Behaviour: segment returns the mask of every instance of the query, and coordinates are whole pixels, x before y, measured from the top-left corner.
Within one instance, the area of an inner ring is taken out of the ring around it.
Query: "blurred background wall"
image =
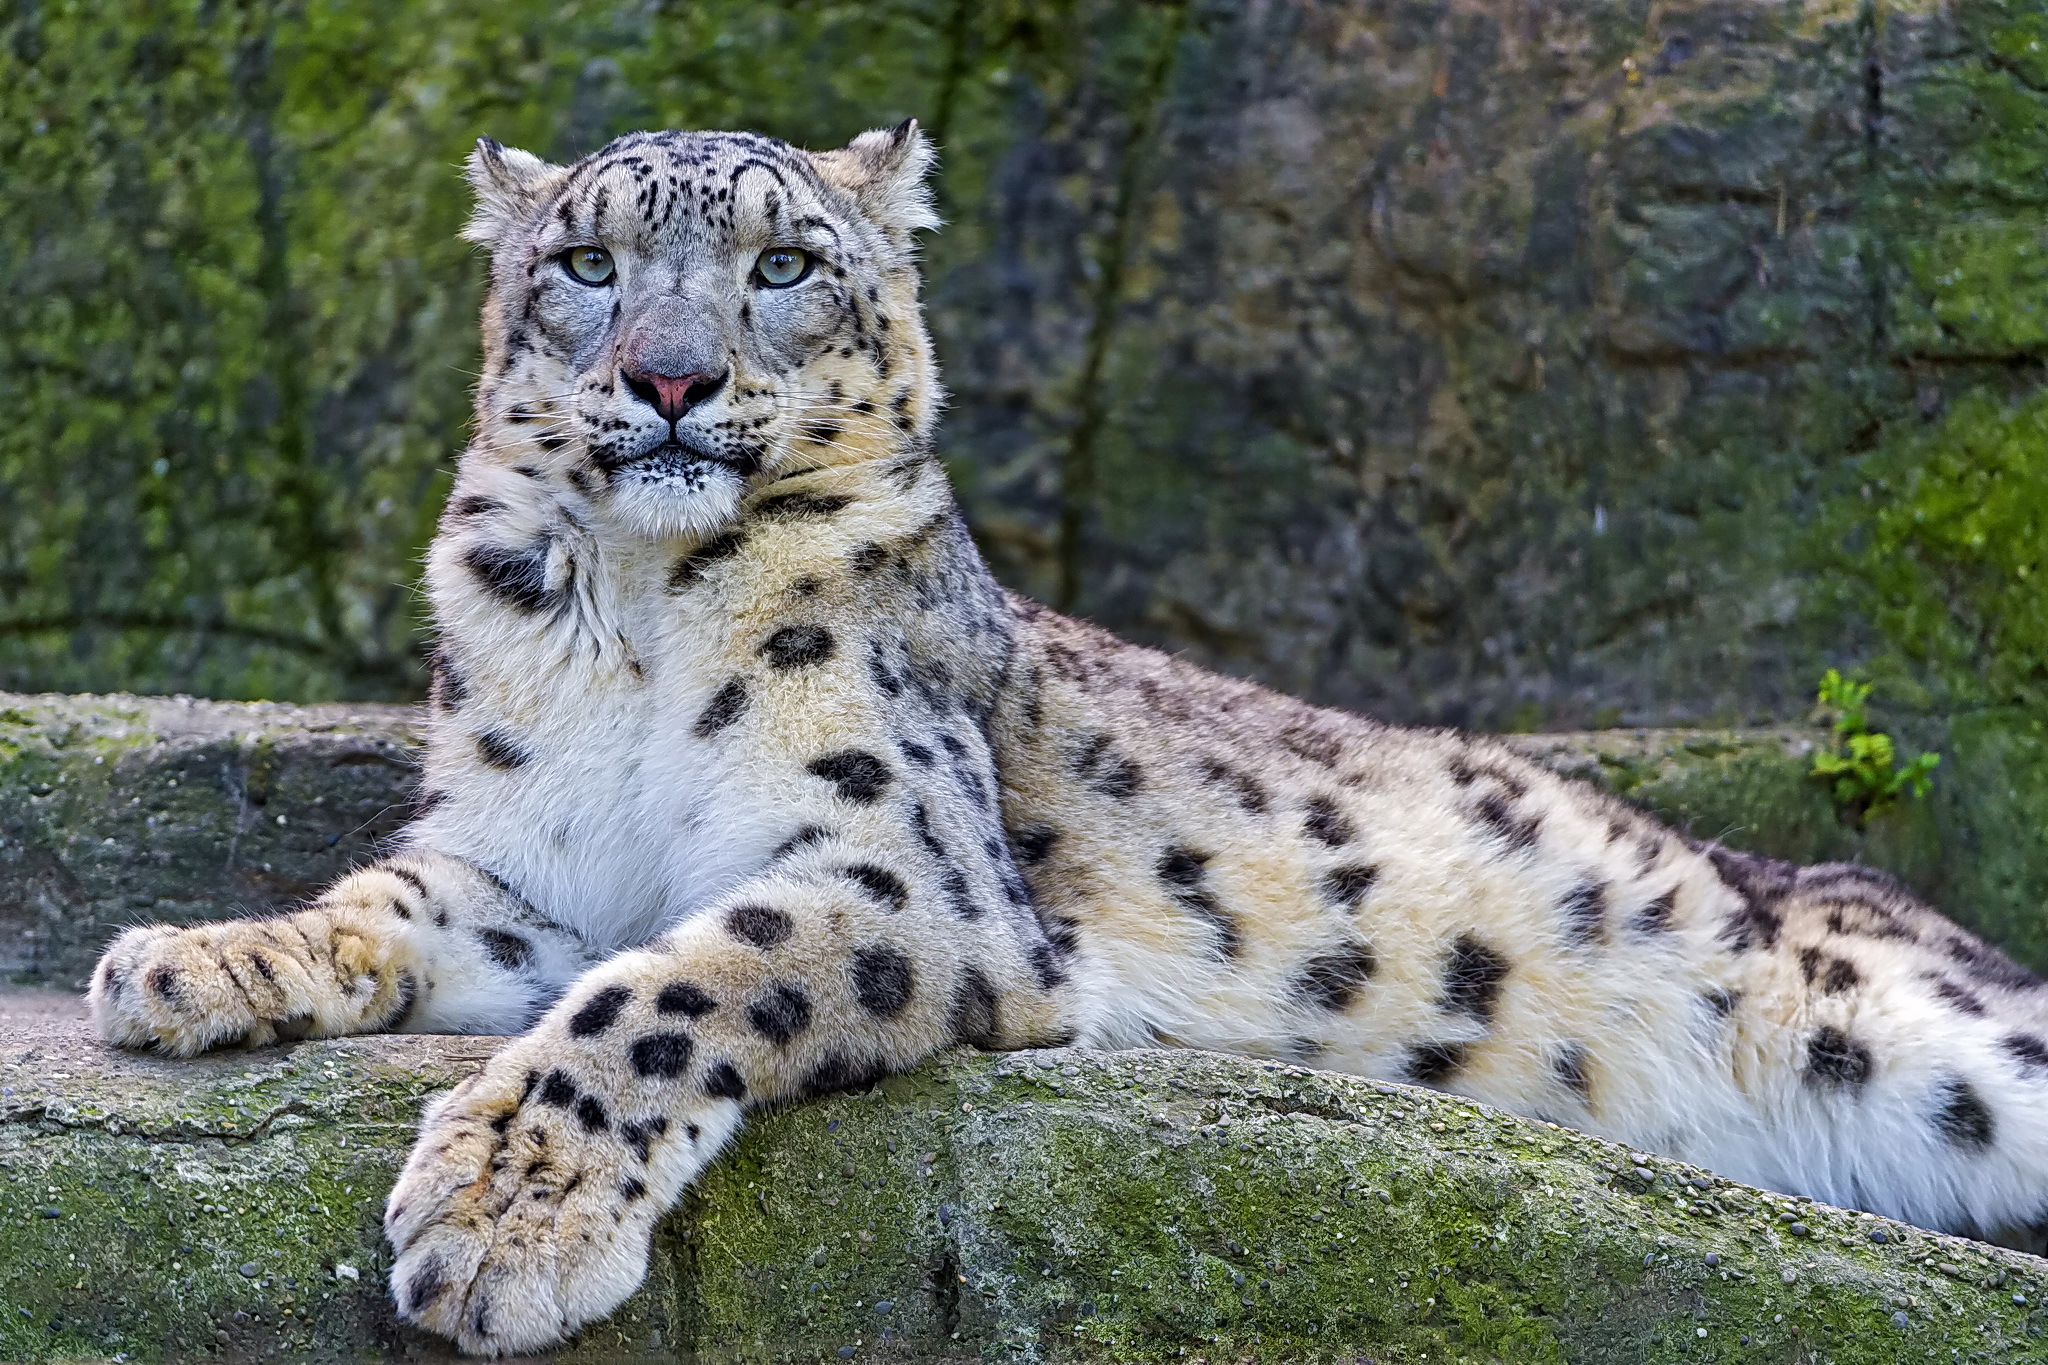
[[[813,147],[916,114],[943,148],[944,231],[929,243],[929,307],[953,399],[943,439],[978,534],[1005,581],[1136,637],[1316,698],[1400,719],[1509,729],[1802,717],[1826,663],[1869,669],[1896,724],[2018,790],[2048,791],[2042,756],[2048,320],[2048,11],[2042,0],[1549,0],[882,0],[874,4],[541,0],[19,0],[0,47],[0,687],[307,699],[414,697],[422,686],[417,562],[464,434],[481,263],[455,236],[466,207],[457,165],[479,133],[565,159],[642,126],[752,126]]]

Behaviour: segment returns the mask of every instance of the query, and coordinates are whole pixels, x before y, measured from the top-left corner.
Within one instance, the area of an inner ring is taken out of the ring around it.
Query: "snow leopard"
[[[222,1045],[389,1031],[519,1035],[430,1109],[385,1208],[396,1310],[476,1354],[531,1351],[611,1312],[642,1282],[655,1223],[759,1107],[869,1084],[951,1047],[1208,1048],[1430,1086],[1691,1161],[1747,1182],[1980,1236],[2038,1225],[2048,1208],[2048,995],[2039,979],[1867,866],[1793,866],[1692,837],[1474,734],[1394,726],[1315,706],[1130,643],[1005,590],[979,555],[934,444],[942,394],[920,302],[919,234],[936,229],[927,137],[911,122],[818,154],[751,132],[634,133],[568,166],[482,140],[467,165],[477,202],[467,233],[490,260],[473,431],[425,563],[435,636],[419,811],[390,852],[282,917],[124,931],[94,971],[90,1005],[108,1042],[184,1056]]]

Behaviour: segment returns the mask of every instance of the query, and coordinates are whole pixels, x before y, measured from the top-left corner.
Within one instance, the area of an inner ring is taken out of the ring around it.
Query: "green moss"
[[[1780,1234],[1776,1203],[1718,1181],[1702,1196],[1690,1170],[1655,1161],[1651,1183],[1634,1180],[1635,1158],[1602,1143],[1408,1088],[1372,1086],[1291,1068],[1181,1054],[1053,1054],[1075,1077],[1028,1059],[959,1061],[923,1072],[896,1095],[839,1099],[771,1119],[705,1187],[697,1220],[696,1331],[722,1359],[813,1358],[843,1345],[874,1349],[885,1324],[914,1359],[941,1348],[970,1356],[1089,1360],[1303,1358],[1364,1351],[1384,1360],[1639,1361],[1735,1359],[1808,1345],[1835,1360],[1894,1360],[1907,1345],[1889,1315],[1917,1295],[1894,1278],[1912,1249],[1870,1243],[1872,1222],[1797,1205],[1814,1236],[1804,1241]],[[1958,1272],[1992,1278],[2034,1263],[2021,1259]],[[1991,1333],[2027,1343],[2025,1313],[2020,1314]]]
[[[1365,1353],[1383,1361],[1650,1362],[1770,1359],[1802,1350],[1836,1362],[1885,1361],[1961,1347],[2007,1361],[2040,1350],[2038,1303],[2048,1284],[2042,1262],[1754,1191],[1549,1126],[1516,1120],[1440,1094],[1202,1053],[954,1055],[876,1088],[761,1117],[663,1229],[651,1284],[614,1319],[585,1333],[565,1359],[616,1362],[679,1353],[709,1360],[934,1359],[1140,1361],[1322,1358]],[[89,1050],[58,1039],[67,1078],[36,1077],[33,1097],[0,1101],[0,1353],[8,1359],[393,1359],[432,1345],[394,1327],[382,1302],[377,1212],[421,1094],[454,1078],[489,1049],[471,1040],[354,1040],[185,1065],[133,1061],[97,1077]],[[1811,1236],[1789,1236],[1780,1211],[1797,1215]]]
[[[313,1358],[322,1339],[344,1338],[378,1291],[375,1262],[362,1253],[374,1243],[380,1199],[395,1170],[388,1131],[405,1127],[423,1087],[352,1066],[344,1079],[329,1075],[340,1106],[307,1097],[314,1073],[265,1059],[247,1075],[197,1087],[171,1113],[135,1113],[116,1101],[111,1119],[95,1105],[45,1107],[40,1119],[13,1114],[35,1136],[8,1144],[9,1214],[0,1224],[0,1354],[11,1360],[101,1358],[121,1351],[140,1360],[182,1359],[205,1350],[256,1350],[270,1340]],[[336,1264],[355,1265],[361,1279],[336,1279]]]
[[[1995,221],[1951,225],[1907,247],[1909,276],[1926,301],[1900,334],[1900,343],[1926,354],[2000,355],[2048,349],[2048,246],[2034,222]]]
[[[2048,891],[2042,869],[2048,865],[2048,810],[2040,793],[2048,790],[2048,726],[1994,710],[1957,716],[1932,733],[1942,741],[1943,762],[1927,800],[1895,805],[1861,824],[1845,818],[1809,774],[1813,755],[1830,741],[1821,727],[1760,731],[1622,731],[1506,737],[1511,745],[1564,774],[1589,780],[1635,803],[1688,834],[1799,863],[1851,860],[1892,871],[1950,916],[2036,969],[2048,972],[2048,925],[2040,910]]]
[[[1891,704],[1887,725],[1946,757],[1934,784],[1933,820],[1945,845],[1950,874],[1920,886],[2038,966],[2048,960],[2048,925],[2037,910],[2048,898],[2048,626],[2048,472],[2048,395],[2008,401],[1987,387],[1959,394],[1939,423],[1906,428],[1861,463],[1859,491],[1836,508],[1830,528],[1840,591],[1871,618],[1886,645],[1869,666]]]
[[[1009,581],[1047,596],[1074,579],[1080,605],[1107,624],[1332,702],[1484,728],[1795,714],[1821,665],[1852,662],[1869,644],[1804,570],[1801,537],[1855,455],[1919,418],[1922,391],[2031,390],[2042,337],[2034,231],[2047,161],[2037,0],[1758,9],[1731,27],[1713,5],[1588,0],[1557,9],[1540,44],[1506,40],[1493,17],[1340,6],[1327,33],[1283,7],[895,0],[869,5],[421,0],[406,5],[51,0],[9,13],[0,42],[0,142],[15,211],[0,222],[0,283],[12,323],[0,341],[0,491],[14,512],[0,532],[0,684],[292,696],[402,696],[418,690],[416,564],[464,431],[479,265],[456,235],[466,197],[453,168],[478,133],[567,157],[634,126],[746,124],[819,146],[914,112],[943,144],[946,229],[929,246],[930,311],[954,395],[945,439],[983,538]]]

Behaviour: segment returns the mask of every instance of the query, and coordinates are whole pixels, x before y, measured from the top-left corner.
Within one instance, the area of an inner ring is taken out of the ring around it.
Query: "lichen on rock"
[[[647,1288],[555,1358],[572,1361],[932,1359],[1138,1361],[1350,1358],[1385,1361],[1638,1362],[1775,1359],[2037,1358],[2045,1349],[2047,1261],[1735,1185],[1709,1173],[1434,1092],[1210,1053],[955,1053],[875,1087],[761,1116],[663,1228]],[[0,1355],[21,1362],[446,1359],[446,1346],[397,1326],[384,1299],[378,1214],[424,1096],[477,1067],[499,1040],[419,1037],[332,1040],[180,1063],[108,1052],[90,1038],[70,1001],[52,1011],[0,1016]]]

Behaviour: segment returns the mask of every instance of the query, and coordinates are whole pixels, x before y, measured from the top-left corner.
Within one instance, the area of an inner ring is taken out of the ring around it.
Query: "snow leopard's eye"
[[[771,289],[789,287],[803,280],[810,273],[811,261],[807,253],[799,249],[782,247],[765,250],[757,260],[755,270],[760,282]]]
[[[567,272],[580,283],[593,286],[601,286],[611,282],[615,273],[613,262],[608,252],[599,247],[586,245],[572,248],[563,254],[561,259]]]

